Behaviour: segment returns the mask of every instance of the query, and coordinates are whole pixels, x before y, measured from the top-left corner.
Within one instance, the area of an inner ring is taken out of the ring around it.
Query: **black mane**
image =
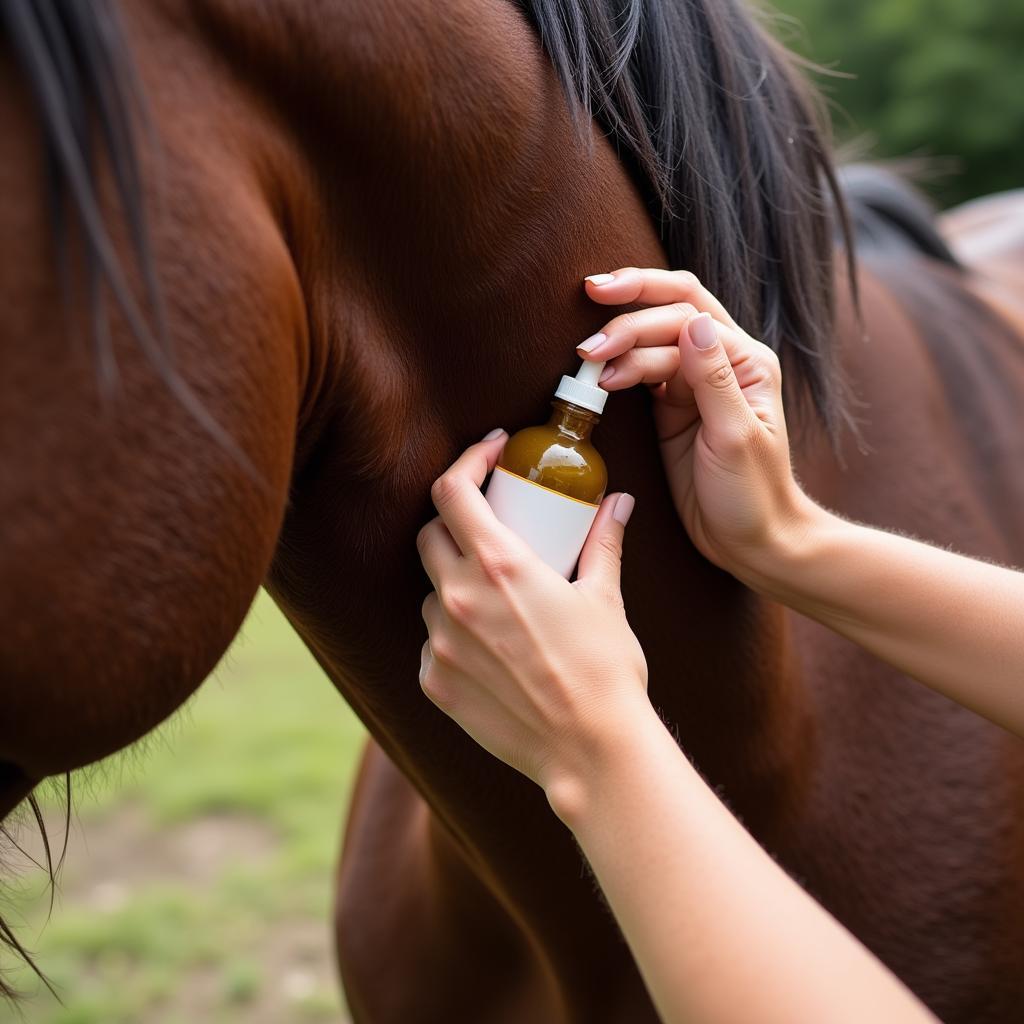
[[[107,317],[106,295],[109,290],[144,346],[153,336],[129,288],[123,266],[110,239],[98,193],[97,171],[101,161],[110,167],[116,201],[130,232],[134,258],[143,276],[150,305],[155,306],[158,292],[146,232],[141,181],[133,127],[140,93],[113,5],[106,0],[5,0],[0,5],[0,37],[8,41],[33,96],[41,122],[48,169],[48,196],[62,286],[67,300],[73,295],[74,275],[69,264],[70,232],[79,230],[85,251],[84,265],[101,386],[113,388],[116,372]]]
[[[853,285],[853,249],[846,210],[836,176],[820,104],[801,77],[795,58],[766,32],[741,0],[516,0],[532,20],[562,82],[581,132],[587,135],[592,116],[609,135],[644,196],[673,268],[690,269],[715,292],[743,327],[778,351],[788,369],[787,386],[806,390],[831,432],[844,418],[841,384],[832,355],[833,230],[843,239]]]
[[[844,239],[852,276],[852,247],[848,222],[819,105],[798,71],[796,59],[769,35],[740,0],[514,0],[531,19],[563,85],[581,135],[589,139],[591,117],[608,133],[642,192],[673,267],[692,270],[718,294],[742,326],[780,352],[789,371],[786,382],[808,392],[827,425],[834,430],[842,415],[841,390],[831,353],[834,231]],[[146,224],[134,126],[142,121],[141,94],[113,0],[4,0],[0,5],[0,36],[7,39],[37,102],[48,157],[51,211],[65,293],[70,293],[75,278],[68,267],[69,231],[79,231],[85,245],[84,265],[101,388],[117,386],[105,297],[111,296],[152,365],[195,417],[223,447],[239,453],[176,373],[168,353]],[[130,276],[110,241],[98,196],[96,172],[100,160],[110,166],[117,208],[132,241],[131,260],[143,283],[141,303],[129,284]]]

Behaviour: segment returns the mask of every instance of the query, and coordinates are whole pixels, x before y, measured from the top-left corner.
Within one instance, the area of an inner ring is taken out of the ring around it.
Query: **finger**
[[[743,332],[716,321],[717,341],[724,348],[743,396],[755,414],[763,420],[766,408],[773,411],[775,405],[781,402],[781,375],[777,357],[767,346]],[[665,384],[652,388],[660,439],[665,442],[690,427],[700,414],[693,388],[685,372],[679,372]],[[679,341],[681,367],[685,349],[691,345],[688,325],[683,328]]]
[[[620,591],[621,560],[624,531],[635,505],[635,500],[630,494],[618,493],[605,498],[581,552],[577,577],[577,582],[587,586],[596,585],[606,591],[619,595]]]
[[[679,332],[688,320],[699,313],[691,303],[674,303],[626,313],[614,318],[598,333],[585,340],[576,349],[581,358],[592,360],[609,360],[637,347],[659,347],[677,344]]]
[[[419,674],[419,681],[422,688],[426,675],[430,671],[432,660],[432,656],[428,639],[421,647],[421,656]]]
[[[674,378],[679,371],[680,359],[678,344],[669,347],[640,349],[634,349],[608,363],[601,375],[599,383],[607,391],[621,390],[639,384],[657,385]]]
[[[440,619],[443,613],[438,596],[436,591],[431,591],[423,601],[421,607],[421,615],[428,631],[428,635],[432,633],[440,623]]]
[[[654,268],[642,269],[627,266],[609,274],[592,275],[584,280],[588,297],[599,303],[617,305],[637,302],[653,306],[685,301],[693,304],[698,310],[711,313],[716,319],[733,327],[738,327],[723,305],[691,272],[683,270],[672,271]]]
[[[738,383],[730,354],[723,345],[720,335],[729,330],[717,324],[710,315],[703,314],[690,321],[680,340],[681,367],[683,374],[693,391],[700,413],[702,423],[710,442],[731,440],[744,431],[755,417]]]
[[[668,384],[662,384],[651,388],[651,394],[654,401],[654,414],[658,439],[662,442],[669,441],[687,430],[699,420],[699,411],[692,389],[681,372]]]
[[[458,676],[436,659],[429,640],[421,649],[421,663],[419,677],[419,683],[422,693],[445,713],[453,716],[457,704],[458,688],[454,683]]]
[[[421,529],[417,537],[416,544],[423,566],[435,589],[439,589],[442,576],[446,575],[461,556],[459,549],[440,517],[436,517]]]
[[[436,509],[462,554],[475,550],[480,542],[493,536],[496,532],[497,521],[480,489],[488,473],[493,470],[508,434],[502,431],[468,448],[435,482],[431,489],[431,496]]]

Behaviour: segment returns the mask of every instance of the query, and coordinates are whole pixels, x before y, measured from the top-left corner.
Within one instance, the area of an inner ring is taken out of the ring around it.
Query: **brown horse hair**
[[[796,61],[737,0],[512,0],[530,18],[563,86],[581,140],[592,147],[592,122],[607,132],[641,192],[673,267],[691,269],[716,292],[742,325],[781,353],[791,398],[808,396],[832,436],[850,419],[832,350],[833,234],[842,238],[852,284],[853,247],[848,215],[832,162],[823,109],[800,75]],[[100,391],[118,385],[105,302],[112,297],[144,354],[170,390],[210,436],[247,468],[251,463],[177,373],[161,315],[159,289],[146,228],[136,126],[149,127],[141,91],[120,24],[115,0],[4,1],[0,6],[0,38],[21,68],[39,116],[49,172],[49,202],[57,269],[68,300],[75,285],[71,238],[80,239]],[[108,168],[116,213],[127,229],[132,267],[127,266],[111,240],[100,202],[99,167]],[[29,796],[29,808],[42,831],[47,873],[55,881],[61,858],[54,862],[38,802]],[[35,966],[7,924],[0,918],[0,942]],[[71,788],[66,779],[66,810],[69,817]],[[12,994],[0,977],[0,993]]]
[[[608,132],[642,192],[673,267],[690,269],[716,292],[742,325],[775,349],[792,368],[787,378],[791,398],[807,393],[832,434],[848,417],[831,349],[833,228],[839,231],[853,284],[853,244],[846,208],[833,165],[823,108],[797,71],[797,59],[767,33],[739,0],[514,0],[533,22],[561,81],[580,137],[592,146],[592,119]],[[148,244],[134,125],[146,119],[141,91],[112,0],[94,2],[10,0],[0,7],[0,25],[30,85],[41,118],[50,171],[50,206],[60,272],[67,293],[70,288],[68,233],[77,228],[84,242],[86,275],[100,388],[115,387],[116,376],[104,297],[110,292],[146,355],[179,400],[218,442],[244,462],[245,458],[176,372],[162,325],[158,285]],[[101,156],[111,169],[116,200],[128,229],[151,317],[138,302],[106,229],[99,202],[96,169]]]
[[[0,41],[6,40],[20,66],[35,101],[42,126],[48,176],[47,192],[56,256],[56,269],[66,302],[70,304],[75,286],[71,264],[71,234],[76,228],[83,244],[85,276],[99,386],[104,393],[116,387],[117,375],[107,317],[106,295],[109,290],[128,321],[133,334],[174,391],[185,386],[171,371],[160,326],[154,332],[128,287],[125,268],[108,235],[99,203],[97,177],[98,155],[93,128],[99,126],[99,148],[111,170],[115,196],[130,232],[133,254],[144,282],[150,308],[159,311],[159,292],[148,242],[137,153],[133,137],[133,98],[141,96],[116,13],[107,0],[82,5],[69,0],[35,3],[30,0],[10,0],[0,5]],[[60,856],[55,863],[43,813],[34,794],[26,800],[41,837],[45,871],[49,880],[51,910],[68,840],[67,826]],[[48,989],[59,998],[52,985],[5,919],[0,915],[0,943],[31,968]],[[65,775],[64,804],[66,826],[71,825],[71,774]],[[24,854],[9,826],[0,822],[0,840]],[[0,996],[12,999],[18,995],[0,973]]]

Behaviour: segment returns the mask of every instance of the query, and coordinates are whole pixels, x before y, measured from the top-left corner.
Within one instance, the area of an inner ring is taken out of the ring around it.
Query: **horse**
[[[628,264],[694,271],[750,331],[781,353],[799,477],[812,497],[848,516],[1010,564],[1023,562],[1024,327],[1022,197],[992,199],[1002,212],[966,211],[906,233],[877,196],[861,203],[861,220],[888,221],[858,252],[817,106],[795,62],[738,0],[397,0],[297,5],[281,0],[157,0],[144,4],[7,1],[0,9],[0,297],[4,310],[0,366],[0,680],[0,814],[8,814],[41,782],[128,746],[179,708],[214,667],[263,583],[370,732],[343,841],[335,919],[339,968],[353,1017],[359,1024],[654,1022],[657,1015],[575,845],[535,787],[476,747],[419,692],[420,604],[430,588],[416,558],[415,535],[431,514],[430,485],[458,451],[492,427],[536,423],[577,344],[610,315],[582,295],[582,276]],[[756,596],[698,556],[676,518],[660,468],[646,392],[614,394],[597,435],[614,487],[637,496],[622,572],[626,610],[649,660],[651,698],[685,750],[759,842],[947,1023],[1007,1024],[1024,1006],[1024,754],[1018,742],[787,609]]]

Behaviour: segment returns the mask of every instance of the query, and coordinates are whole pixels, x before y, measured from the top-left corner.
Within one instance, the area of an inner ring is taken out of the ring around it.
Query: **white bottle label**
[[[499,520],[524,540],[544,561],[567,579],[571,577],[599,506],[572,498],[498,467],[494,470],[485,496]]]

